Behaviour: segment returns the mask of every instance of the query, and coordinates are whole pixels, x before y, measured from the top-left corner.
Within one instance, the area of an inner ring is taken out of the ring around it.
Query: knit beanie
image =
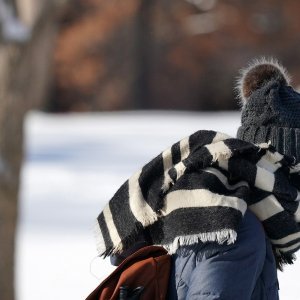
[[[300,95],[289,85],[290,81],[289,77],[285,69],[276,61],[272,59],[271,60],[261,59],[253,62],[249,67],[242,71],[241,77],[238,83],[238,89],[242,106],[241,126],[238,128],[237,137],[243,140],[257,144],[266,142],[270,142],[276,149],[280,153],[294,157],[300,163]]]

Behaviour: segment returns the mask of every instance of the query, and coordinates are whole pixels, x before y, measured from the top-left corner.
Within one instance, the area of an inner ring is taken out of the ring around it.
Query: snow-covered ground
[[[16,288],[18,300],[37,300],[84,299],[98,284],[101,280],[113,270],[108,261],[97,257],[93,233],[93,226],[97,215],[119,186],[137,169],[171,144],[199,129],[213,129],[234,135],[239,124],[239,113],[145,112],[100,113],[94,114],[51,115],[34,112],[27,115],[25,127],[26,139],[26,154],[22,174],[22,184],[20,196],[20,214],[17,239],[16,268]],[[287,268],[280,275],[281,300],[296,300],[300,298],[298,288],[298,274],[300,277],[300,263]]]

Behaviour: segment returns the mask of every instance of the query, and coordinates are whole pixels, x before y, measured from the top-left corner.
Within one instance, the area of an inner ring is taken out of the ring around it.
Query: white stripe
[[[258,167],[257,166],[257,171],[255,181],[255,185],[256,187],[265,191],[267,191],[272,192],[274,187],[275,182],[275,178],[274,174],[262,168]]]
[[[163,150],[162,156],[163,160],[164,174],[164,178],[163,189],[166,190],[169,188],[169,183],[173,181],[172,180],[169,175],[168,173],[169,169],[173,166],[172,157],[172,155],[171,148],[169,148],[164,151]]]
[[[213,161],[226,160],[228,160],[232,155],[232,153],[228,146],[225,145],[223,141],[219,141],[221,142],[214,143],[208,144],[210,145],[205,145],[205,146],[213,157]]]
[[[101,254],[106,250],[105,243],[98,221],[96,221],[96,223],[94,227],[94,234],[96,241],[97,250],[99,254]]]
[[[180,142],[181,160],[181,161],[187,158],[190,153],[189,142],[189,137],[187,137],[183,139]]]
[[[234,190],[240,187],[247,187],[249,186],[247,182],[243,181],[239,181],[239,182],[233,185],[230,185],[228,182],[228,178],[218,170],[210,167],[203,170],[205,172],[211,173],[212,174],[216,176],[222,183],[226,188],[230,190]]]
[[[204,189],[195,189],[193,190],[179,190],[171,192],[166,196],[164,208],[162,210],[162,215],[168,215],[173,211],[180,208],[203,207],[212,207],[217,206],[230,207],[240,211],[243,215],[247,208],[246,202],[242,199],[235,197],[221,195],[213,193],[208,190]]]
[[[186,169],[186,167],[182,161],[175,166],[175,167],[177,175],[176,179],[178,180],[184,173]]]
[[[218,160],[218,163],[219,167],[223,169],[223,170],[227,170],[227,172],[229,167],[228,166],[228,161],[229,163],[228,159],[224,160],[220,160],[222,159]]]
[[[288,252],[294,250],[300,246],[300,242],[297,243],[288,247],[282,248],[277,248],[276,251],[279,252]]]
[[[300,191],[298,189],[297,192],[297,197],[295,201],[299,201],[300,203]]]
[[[230,136],[224,133],[218,132],[217,133],[214,138],[212,142],[213,143],[214,143],[225,140],[231,138]]]
[[[166,149],[162,154],[163,160],[164,171],[165,171],[169,170],[172,166],[173,164],[172,159],[172,155],[171,148]]]
[[[104,218],[112,241],[113,241],[114,246],[120,243],[121,241],[121,239],[119,235],[116,227],[114,223],[113,219],[109,205],[106,205],[103,211]]]
[[[300,232],[296,232],[298,233],[291,234],[283,238],[274,240],[274,239],[271,240],[272,244],[277,245],[283,245],[288,243],[299,238],[300,238]]]
[[[280,212],[284,211],[284,209],[283,208],[274,195],[269,195],[269,196],[263,199],[257,203],[250,205],[249,208],[258,218],[261,222],[271,217]]]
[[[300,172],[300,163],[298,163],[298,164],[290,168],[290,173],[293,174],[291,173],[296,173]]]
[[[141,170],[137,172],[132,176],[131,176],[128,182],[129,188],[129,202],[130,208],[134,216],[138,221],[142,223],[143,226],[146,226],[153,223],[153,222],[157,220],[157,216],[156,214],[149,205],[144,199],[139,183],[138,179],[139,179],[141,172]]]
[[[282,165],[279,162],[283,159],[284,156],[278,152],[274,152],[274,153],[268,150],[267,150],[265,155],[262,157],[271,163],[275,164],[279,163],[280,166]],[[264,143],[258,144],[258,148],[259,147],[263,149],[268,149],[270,145],[271,142],[267,143]]]
[[[299,223],[300,221],[300,204],[298,201],[298,207],[294,215],[295,221]]]
[[[269,172],[273,173],[281,167],[281,164],[270,161],[269,157],[270,156],[266,154],[258,161],[257,166],[261,167],[269,171]]]

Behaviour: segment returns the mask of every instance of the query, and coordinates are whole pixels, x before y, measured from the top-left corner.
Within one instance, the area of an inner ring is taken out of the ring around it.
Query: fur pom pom
[[[290,81],[290,77],[286,70],[283,66],[279,64],[277,60],[272,58],[267,59],[265,58],[260,58],[253,61],[244,69],[240,71],[240,76],[237,82],[237,87],[236,87],[240,101],[241,107],[245,104],[250,95],[256,90],[260,88],[272,80],[277,80],[280,84],[285,85],[289,85]]]

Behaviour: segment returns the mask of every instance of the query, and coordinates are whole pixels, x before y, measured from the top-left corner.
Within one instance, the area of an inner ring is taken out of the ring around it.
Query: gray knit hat
[[[268,60],[262,59],[254,62],[246,69],[242,71],[242,75],[238,85],[242,107],[241,125],[238,130],[237,137],[243,140],[255,143],[271,142],[278,152],[295,157],[297,162],[300,162],[300,94],[295,91],[289,85],[290,80],[285,69],[274,60]]]

